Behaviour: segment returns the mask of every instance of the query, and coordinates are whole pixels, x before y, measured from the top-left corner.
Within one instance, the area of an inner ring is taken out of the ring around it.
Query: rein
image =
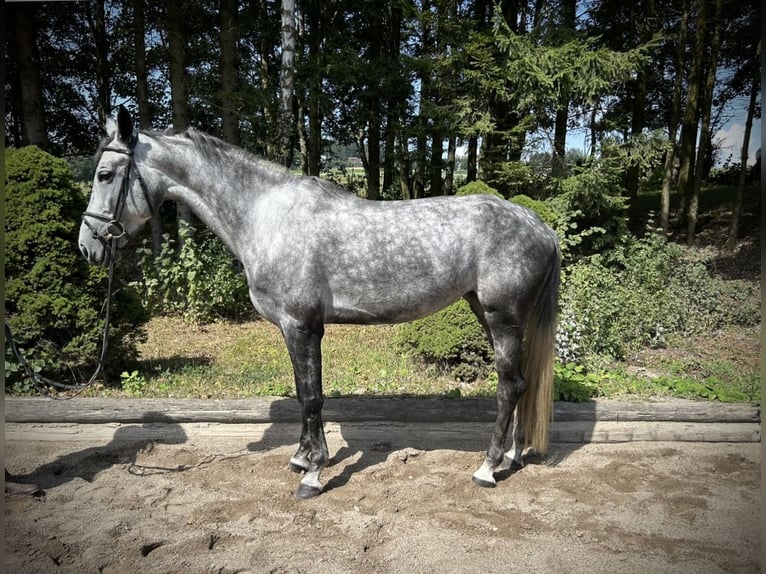
[[[9,326],[5,322],[5,334],[13,352],[28,378],[30,379],[40,393],[52,398],[59,398],[52,395],[48,392],[46,386],[64,390],[77,391],[76,393],[65,398],[70,399],[75,397],[94,384],[106,362],[108,352],[111,303],[113,292],[113,283],[117,238],[115,237],[110,240],[110,259],[108,276],[107,293],[105,304],[105,316],[101,351],[95,371],[87,382],[79,385],[68,385],[49,379],[34,371],[18,347]]]
[[[65,398],[69,399],[75,397],[94,384],[105,365],[108,353],[111,305],[117,245],[120,239],[129,235],[120,219],[130,188],[130,173],[133,166],[152,216],[154,212],[147,185],[137,168],[132,154],[138,139],[134,137],[129,140],[127,150],[123,149],[107,147],[102,150],[128,155],[130,159],[125,168],[114,214],[105,214],[85,211],[82,215],[83,222],[91,231],[94,237],[106,245],[108,250],[109,264],[102,347],[95,371],[86,383],[75,385],[67,385],[47,378],[34,371],[18,347],[9,326],[5,323],[5,334],[13,352],[27,376],[33,383],[39,392],[51,398],[58,398],[47,392],[47,387],[78,392]],[[107,223],[102,234],[86,218],[95,219]]]

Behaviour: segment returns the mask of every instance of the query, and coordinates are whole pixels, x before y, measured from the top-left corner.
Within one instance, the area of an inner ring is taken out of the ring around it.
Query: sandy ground
[[[470,447],[450,448],[440,433],[421,428],[408,439],[407,428],[392,438],[348,432],[348,426],[328,425],[328,440],[333,458],[324,475],[326,493],[308,502],[292,497],[299,479],[286,468],[297,438],[295,425],[267,425],[253,429],[239,425],[157,425],[149,435],[133,425],[86,425],[85,431],[57,433],[56,426],[8,424],[6,428],[6,465],[11,472],[43,487],[43,495],[5,498],[6,572],[29,574],[47,572],[102,573],[475,572],[641,572],[760,572],[760,444],[648,442],[554,446],[548,458],[525,466],[489,490],[472,486],[470,476],[482,460],[483,435]]]

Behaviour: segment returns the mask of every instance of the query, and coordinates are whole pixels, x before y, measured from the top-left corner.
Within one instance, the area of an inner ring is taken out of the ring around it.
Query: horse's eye
[[[103,171],[98,173],[98,181],[101,183],[107,183],[111,182],[114,176],[114,173],[110,171]]]

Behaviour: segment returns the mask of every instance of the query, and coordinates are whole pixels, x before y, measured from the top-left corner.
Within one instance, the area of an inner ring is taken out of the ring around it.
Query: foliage
[[[569,362],[567,363],[557,361],[554,367],[554,400],[568,401],[573,402],[581,402],[598,396],[599,390],[603,383],[609,376],[605,374],[599,374],[588,372],[583,365]]]
[[[552,196],[549,203],[562,217],[560,228],[565,226],[566,232],[577,231],[577,239],[569,245],[571,251],[578,256],[588,255],[611,248],[619,243],[628,233],[627,220],[627,201],[622,195],[622,188],[620,184],[620,170],[610,166],[603,162],[597,162],[593,165],[585,167],[569,177],[551,180],[549,186]]]
[[[145,245],[138,250],[138,262],[141,278],[133,283],[141,295],[145,306],[155,312],[180,315],[192,322],[208,322],[223,318],[239,318],[251,309],[246,281],[238,263],[228,251],[220,240],[210,235],[199,240],[191,230],[182,226],[179,233],[184,243],[180,250],[175,248],[175,242],[166,235],[160,255],[155,259],[150,248]]]
[[[668,243],[659,234],[649,233],[641,239],[627,241],[606,254],[593,256],[568,267],[560,300],[561,310],[557,339],[558,355],[569,361],[575,360],[593,364],[598,358],[621,359],[645,346],[662,347],[670,334],[689,335],[725,325],[752,325],[760,321],[759,297],[754,287],[743,281],[725,281],[710,274],[703,264],[686,260],[680,247]]]
[[[476,181],[470,182],[457,189],[456,194],[458,196],[464,196],[478,194],[492,195],[504,199],[504,196],[498,191],[483,181],[478,180]]]
[[[515,196],[510,199],[511,202],[529,209],[535,212],[546,224],[555,229],[557,226],[561,218],[547,202],[536,200],[528,196],[520,194]]]
[[[71,384],[81,382],[88,371],[94,368],[98,358],[103,328],[100,312],[106,291],[106,270],[88,265],[76,248],[81,213],[86,209],[86,202],[65,162],[31,146],[23,148],[6,150],[5,235],[6,319],[21,350],[34,370],[51,379]],[[137,340],[144,334],[140,326],[148,319],[132,289],[123,287],[115,294],[112,307],[111,336],[107,373],[115,373],[121,364],[135,356]],[[15,359],[6,347],[6,386],[18,390],[30,390],[30,381],[23,380]]]
[[[544,195],[547,181],[550,175],[550,170],[545,170],[537,168],[530,163],[519,161],[505,162],[498,165],[494,175],[498,187],[504,191],[507,197],[513,197],[522,194],[529,196],[539,197]]]
[[[436,364],[439,368],[450,371],[457,379],[471,381],[487,373],[494,357],[485,333],[466,301],[462,300],[428,317],[400,326],[397,336],[400,346],[424,361]]]

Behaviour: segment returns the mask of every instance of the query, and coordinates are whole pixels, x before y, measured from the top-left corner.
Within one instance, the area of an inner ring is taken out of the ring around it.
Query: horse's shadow
[[[398,451],[412,449],[423,451],[447,450],[477,453],[477,466],[490,441],[492,422],[486,421],[473,428],[475,432],[443,432],[424,430],[424,425],[412,424],[418,421],[417,411],[407,412],[406,402],[399,421],[386,420],[386,429],[392,431],[389,437],[377,431],[371,434],[365,430],[369,425],[352,412],[339,416],[346,408],[341,401],[330,412],[328,429],[340,433],[343,443],[334,453],[331,446],[325,492],[344,487],[357,474],[385,462]],[[153,444],[182,445],[189,439],[177,419],[159,412],[147,411],[141,417],[143,422],[118,428],[107,444],[68,453],[40,466],[28,474],[15,476],[14,481],[36,484],[43,492],[78,478],[91,482],[102,472],[117,465],[122,465],[143,475],[161,472],[180,472],[187,469],[182,467],[145,469],[137,463],[138,454]],[[292,398],[272,402],[269,419],[274,421],[257,440],[247,444],[246,450],[250,452],[266,451],[281,447],[297,446],[299,438],[299,410],[297,400]],[[553,428],[551,451],[545,456],[535,455],[525,456],[524,463],[554,466],[561,463],[573,452],[589,441],[593,426],[586,408],[580,408],[580,433],[576,441],[561,440],[562,436]],[[523,467],[516,466],[495,476],[499,482],[507,479]],[[373,397],[354,397],[353,405],[358,405],[360,401],[375,401]]]
[[[342,414],[335,420],[332,415],[325,417],[333,430],[338,429],[344,444],[334,452],[330,446],[330,458],[324,491],[327,492],[347,485],[353,476],[384,462],[397,451],[411,449],[422,451],[448,450],[477,453],[477,469],[490,442],[493,424],[488,420],[474,428],[475,432],[470,435],[454,432],[426,431],[422,425],[407,426],[418,421],[416,414],[404,411],[399,414],[400,421],[385,421],[393,430],[392,436],[386,438],[378,433],[369,434],[364,431],[365,423],[351,415],[348,422]],[[551,436],[551,447],[545,455],[532,452],[524,453],[522,465],[514,464],[511,468],[494,475],[498,483],[506,480],[529,464],[552,466],[560,465],[574,452],[587,443],[592,435],[595,417],[588,411],[588,404],[581,404],[578,408],[579,427],[574,441],[570,432],[553,429]],[[299,436],[285,433],[284,425],[272,424],[259,439],[248,444],[247,451],[267,450],[279,446],[297,446]],[[273,402],[271,408],[272,420],[281,421],[285,419],[285,406],[298,418],[297,399],[292,398]],[[354,402],[369,400],[374,402],[378,397],[355,397]],[[336,414],[345,410],[337,406],[330,411]],[[341,467],[340,472],[331,472],[335,467]],[[458,404],[462,399],[448,399]],[[511,447],[509,438],[505,448]],[[345,399],[329,399],[341,402]],[[291,422],[297,422],[297,418],[293,418]],[[572,415],[564,414],[567,419]]]
[[[163,414],[156,412],[146,412],[142,418],[146,421],[140,424],[123,426],[116,430],[109,443],[65,454],[36,468],[28,474],[14,475],[14,481],[37,485],[40,489],[36,495],[43,495],[45,491],[67,483],[79,478],[89,482],[94,481],[98,474],[119,464],[130,468],[136,465],[138,454],[152,444],[184,444],[188,438],[182,427]],[[169,471],[180,469],[165,469]]]

